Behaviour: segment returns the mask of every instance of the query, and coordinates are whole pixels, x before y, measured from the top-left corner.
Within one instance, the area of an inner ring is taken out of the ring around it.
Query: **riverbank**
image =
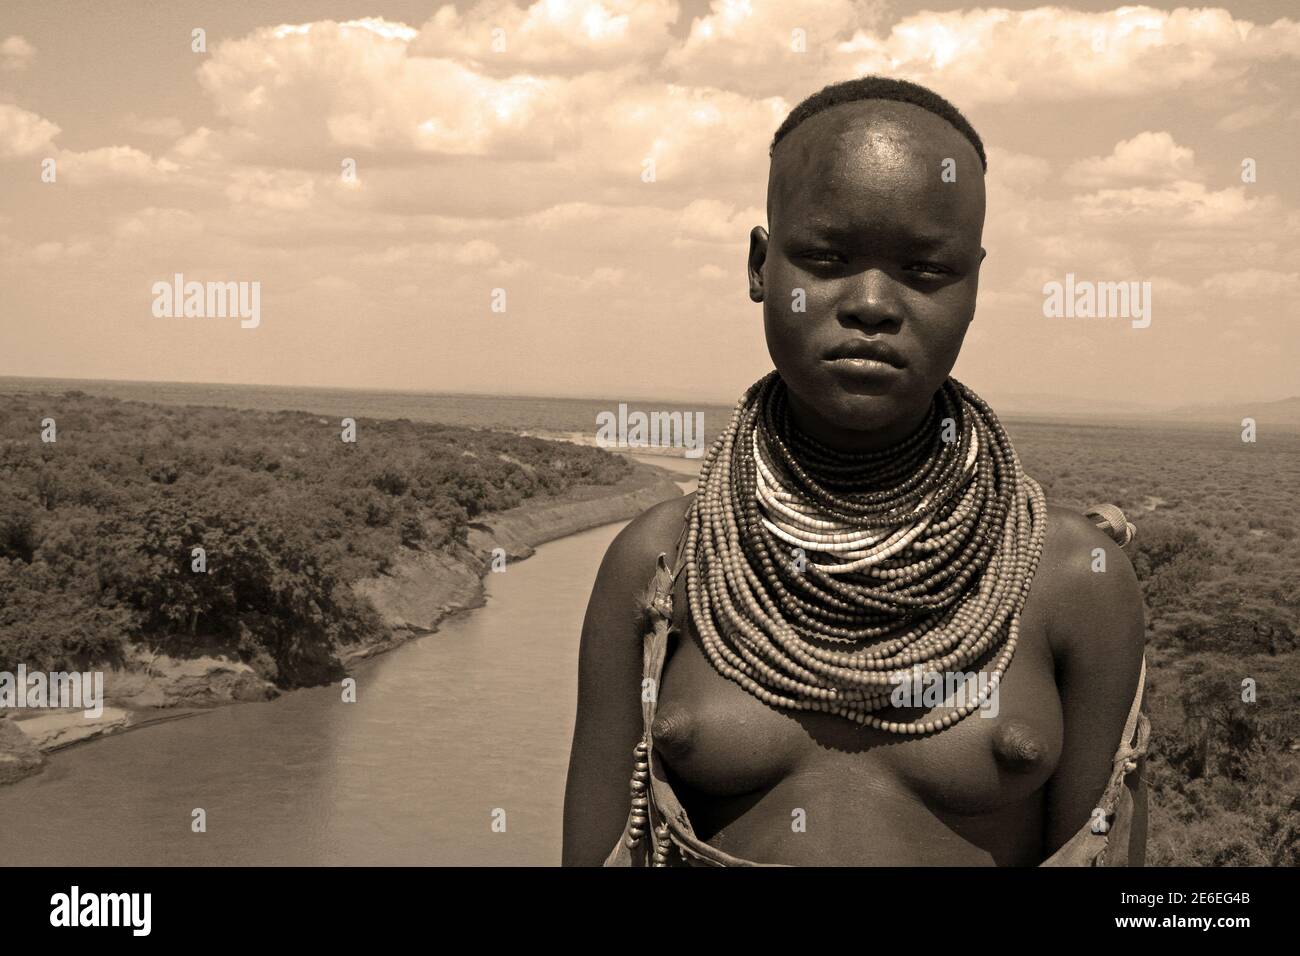
[[[384,573],[355,583],[354,591],[375,606],[387,631],[378,639],[333,648],[344,668],[437,630],[449,618],[485,604],[484,576],[530,556],[539,545],[585,530],[630,519],[652,505],[682,493],[671,472],[629,457],[633,470],[616,484],[575,486],[556,499],[530,500],[511,510],[487,513],[471,524],[466,544],[432,552],[401,547]],[[282,692],[236,655],[214,651],[186,658],[137,653],[123,667],[104,671],[105,707],[99,719],[88,719],[78,710],[41,710],[37,716],[0,716],[0,785],[42,771],[45,754],[97,738],[192,715],[223,704],[270,699]]]

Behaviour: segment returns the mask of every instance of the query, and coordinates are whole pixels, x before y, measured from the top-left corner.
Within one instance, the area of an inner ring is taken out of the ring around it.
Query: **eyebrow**
[[[790,234],[801,237],[810,236],[835,241],[854,241],[862,239],[865,235],[863,231],[814,221],[795,227]],[[921,252],[939,250],[962,241],[962,237],[955,233],[943,235],[939,234],[926,234],[901,236],[895,241],[910,250]]]

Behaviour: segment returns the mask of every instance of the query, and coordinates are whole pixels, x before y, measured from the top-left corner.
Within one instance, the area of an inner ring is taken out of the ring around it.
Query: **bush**
[[[36,510],[28,503],[0,491],[0,557],[19,560],[30,563],[39,544],[36,521],[37,517]]]
[[[529,498],[561,493],[577,483],[618,481],[629,471],[627,461],[604,452],[499,433],[408,422],[364,421],[365,447],[342,443],[335,425],[301,412],[260,413],[197,407],[171,408],[68,393],[58,397],[10,394],[0,424],[0,660],[57,670],[79,661],[116,661],[131,642],[183,653],[200,645],[227,646],[281,687],[330,680],[338,673],[335,645],[365,640],[384,632],[375,609],[354,594],[351,584],[384,571],[400,547],[450,549],[466,543],[469,517],[514,506]],[[39,444],[29,426],[52,413],[60,426],[58,445]],[[196,546],[206,552],[207,574],[192,570]]]

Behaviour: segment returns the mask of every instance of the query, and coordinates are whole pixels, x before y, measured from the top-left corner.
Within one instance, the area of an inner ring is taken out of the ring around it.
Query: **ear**
[[[977,289],[978,287],[979,270],[987,255],[987,250],[981,247],[979,261],[974,272],[974,278]],[[973,322],[977,311],[974,308],[967,322],[967,327]]]
[[[765,263],[769,236],[766,230],[760,226],[755,226],[751,231],[747,268],[749,283],[749,294],[752,301],[757,302],[762,302],[764,297],[763,275],[762,271]]]

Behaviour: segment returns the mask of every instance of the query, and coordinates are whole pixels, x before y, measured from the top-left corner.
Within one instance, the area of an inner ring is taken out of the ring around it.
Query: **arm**
[[[601,865],[620,837],[630,808],[629,784],[633,767],[632,752],[642,733],[641,699],[642,651],[639,599],[653,576],[658,553],[671,550],[679,533],[686,499],[674,499],[654,507],[630,523],[612,542],[600,567],[586,613],[580,645],[577,713],[566,786],[563,821],[563,865]]]
[[[1111,773],[1112,763],[1137,686],[1145,640],[1144,613],[1141,592],[1131,562],[1116,543],[1076,512],[1052,508],[1049,520],[1049,547],[1045,547],[1044,558],[1055,583],[1050,604],[1048,634],[1056,665],[1056,678],[1063,711],[1064,739],[1061,758],[1047,788],[1044,855],[1051,855],[1088,822]],[[1139,762],[1129,857],[1132,865],[1142,865],[1146,835],[1146,805],[1143,762]],[[1105,554],[1105,571],[1092,571],[1096,548]]]

